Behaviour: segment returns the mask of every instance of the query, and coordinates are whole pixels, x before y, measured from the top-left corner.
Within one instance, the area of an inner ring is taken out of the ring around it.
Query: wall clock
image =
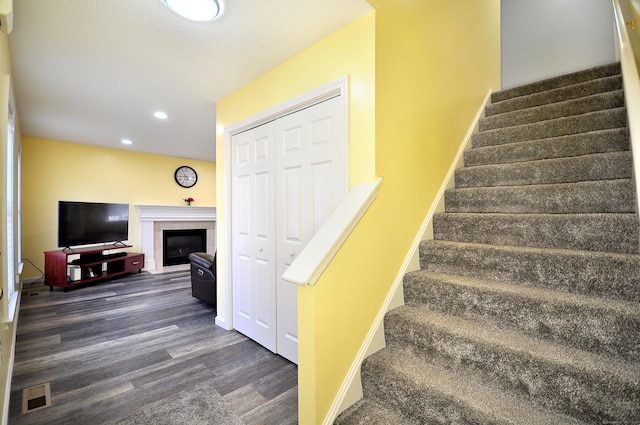
[[[196,171],[192,167],[186,166],[181,166],[176,169],[174,175],[175,181],[181,186],[185,188],[189,188],[194,186],[197,182],[198,177]]]

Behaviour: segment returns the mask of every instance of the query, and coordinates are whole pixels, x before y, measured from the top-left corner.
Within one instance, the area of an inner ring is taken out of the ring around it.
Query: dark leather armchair
[[[191,275],[192,296],[207,304],[214,306],[216,305],[216,254],[212,255],[202,252],[194,252],[189,255]]]

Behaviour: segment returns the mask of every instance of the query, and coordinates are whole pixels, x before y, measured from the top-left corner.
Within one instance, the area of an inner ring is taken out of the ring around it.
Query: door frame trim
[[[225,225],[223,230],[224,240],[223,244],[225,251],[224,259],[225,277],[223,284],[224,291],[222,297],[218,297],[218,303],[224,303],[224,316],[217,315],[215,321],[218,326],[228,330],[234,329],[233,324],[233,281],[231,229],[232,223],[231,191],[232,173],[231,142],[232,136],[298,111],[341,95],[341,113],[344,121],[342,137],[344,141],[343,154],[345,159],[344,180],[346,187],[344,193],[348,193],[348,148],[349,142],[348,133],[349,129],[348,112],[349,101],[348,96],[348,76],[344,76],[286,101],[280,104],[242,120],[225,128],[223,137],[224,145],[224,172],[225,186],[224,209]]]

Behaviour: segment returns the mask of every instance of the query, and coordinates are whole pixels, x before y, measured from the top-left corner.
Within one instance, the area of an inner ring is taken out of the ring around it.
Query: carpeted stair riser
[[[552,90],[514,98],[487,105],[485,112],[486,117],[512,111],[534,107],[579,98],[609,91],[619,90],[623,88],[622,78],[620,74],[585,82]]]
[[[631,253],[638,254],[640,250],[640,242],[639,238],[640,228],[637,216],[633,214],[493,214],[467,213],[441,213],[435,215],[433,222],[434,239],[489,244],[526,246],[544,248],[569,249]]]
[[[487,425],[491,424],[544,425],[576,425],[584,423],[559,413],[551,412],[533,404],[529,401],[487,386],[480,378],[470,373],[461,378],[455,372],[436,365],[432,362],[417,358],[402,350],[386,349],[377,352],[365,360],[362,370],[363,382],[363,389],[374,401],[378,401],[397,411],[402,411],[405,419],[401,424],[478,424]],[[340,422],[347,425],[353,422]]]
[[[613,92],[601,93],[581,98],[509,112],[491,116],[480,119],[479,124],[479,130],[483,131],[526,124],[530,123],[555,119],[563,117],[572,116],[624,106],[624,97],[622,89]]]
[[[550,249],[480,244],[458,242],[427,240],[420,243],[420,265],[422,269],[429,271],[526,286],[563,290],[572,293],[636,302],[640,302],[640,256],[630,254]]]
[[[462,168],[456,171],[455,178],[455,184],[457,188],[525,185],[549,184],[554,183],[568,183],[593,180],[626,179],[632,178],[632,159],[630,151],[584,155],[565,158],[560,158],[505,164],[496,164]]]
[[[631,179],[596,181],[542,185],[508,186],[452,189],[445,191],[445,208],[448,213],[474,212],[479,213],[531,213],[535,214],[556,213],[630,213],[635,212],[634,193],[633,183]]]
[[[491,102],[494,103],[517,97],[524,96],[544,91],[551,90],[592,80],[617,75],[621,73],[621,68],[619,63],[615,63],[556,77],[549,78],[544,80],[501,91],[493,93],[491,97]]]
[[[583,114],[534,123],[479,132],[472,135],[472,148],[488,146],[493,146],[502,144],[549,138],[600,130],[618,128],[626,126],[626,108],[622,107],[608,110],[591,112]]]
[[[336,425],[378,425],[401,424],[410,424],[414,423],[418,425],[418,423],[410,421],[398,413],[369,399],[363,399],[352,406],[333,423]]]
[[[495,329],[517,331],[529,336],[566,345],[591,352],[615,356],[631,361],[640,362],[640,309],[637,305],[623,302],[535,288],[528,288],[494,282],[417,270],[404,276],[404,296],[406,305],[451,315],[479,323],[484,323]]]
[[[546,343],[524,336],[491,330],[472,322],[409,306],[402,306],[388,313],[385,318],[386,342],[388,348],[410,350],[416,357],[457,368],[460,381],[464,379],[466,372],[479,373],[490,383],[508,392],[519,394],[523,397],[533,397],[542,405],[589,422],[600,423],[616,418],[620,420],[634,419],[635,407],[640,405],[640,371],[631,364],[605,357]]]
[[[558,158],[629,150],[629,141],[627,128],[622,127],[547,139],[528,141],[476,148],[464,152],[464,164],[468,167],[501,163],[509,163]]]

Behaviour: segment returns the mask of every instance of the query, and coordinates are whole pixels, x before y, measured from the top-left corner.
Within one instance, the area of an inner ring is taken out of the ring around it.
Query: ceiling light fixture
[[[122,143],[126,145],[131,145],[133,142],[129,139],[122,139],[121,142]]]
[[[164,3],[172,10],[179,15],[188,19],[195,21],[210,21],[220,16],[222,9],[222,0],[163,0]]]
[[[165,120],[168,118],[168,114],[162,111],[158,111],[154,112],[154,117],[161,120]]]

